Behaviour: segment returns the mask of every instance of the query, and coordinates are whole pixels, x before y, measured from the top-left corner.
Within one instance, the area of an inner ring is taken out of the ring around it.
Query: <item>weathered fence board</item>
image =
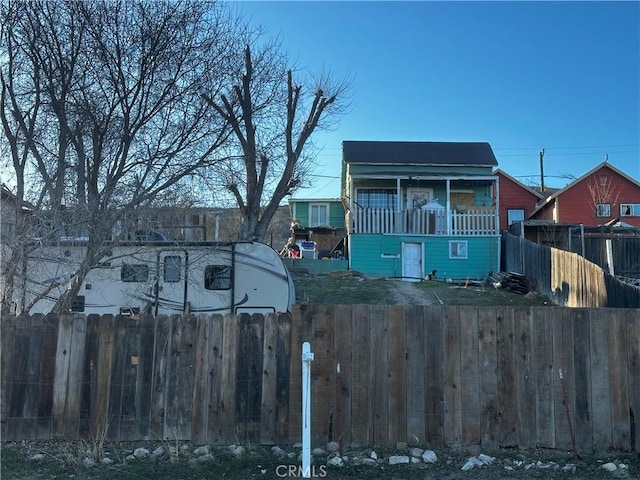
[[[352,347],[352,400],[351,409],[352,413],[351,432],[352,442],[361,445],[371,445],[372,440],[369,415],[371,394],[368,381],[369,369],[370,322],[368,305],[357,305],[352,319],[353,342]],[[295,408],[294,403],[290,407]]]
[[[479,310],[479,339],[480,393],[481,444],[490,449],[498,447],[499,428],[498,391],[497,335],[497,327],[495,309],[491,308]]]
[[[444,440],[447,445],[458,447],[462,445],[462,434],[461,361],[461,333],[460,316],[455,314],[449,308],[445,312],[443,328],[444,340],[443,362],[444,386]]]
[[[536,445],[536,423],[537,419],[536,412],[536,371],[534,367],[537,357],[532,356],[534,351],[533,338],[537,331],[534,327],[534,320],[530,309],[517,309],[514,314],[516,349],[516,390],[518,410],[517,427],[519,434],[518,444],[522,447],[528,448]]]
[[[533,282],[538,292],[552,299],[557,305],[573,307],[595,307],[640,308],[640,288],[619,280],[594,263],[575,253],[535,243],[513,235],[503,231],[502,236],[503,268],[507,271],[523,274]],[[633,260],[627,260],[626,264],[640,266],[636,259],[638,252],[633,252]],[[637,237],[634,242],[638,242]]]
[[[371,428],[371,441],[374,446],[388,445],[389,406],[388,401],[388,380],[389,374],[388,351],[388,317],[384,313],[385,307],[381,305],[370,305],[370,320],[369,369],[368,389],[372,400],[369,421]]]
[[[425,359],[425,332],[422,307],[410,306],[406,308],[406,352],[407,357],[406,370],[407,382],[406,386],[407,432],[407,441],[417,444],[423,443],[426,438],[426,418]]]
[[[573,388],[575,397],[574,416],[574,430],[576,437],[576,445],[579,451],[588,451],[594,442],[592,434],[593,424],[592,398],[590,353],[591,335],[589,309],[572,309],[571,314],[573,322],[574,346],[573,366],[574,378]]]
[[[407,403],[406,392],[407,387],[406,366],[406,327],[403,307],[398,305],[388,307],[388,379],[388,393],[389,417],[387,437],[385,445],[389,444],[390,439],[407,442],[407,412],[406,407]]]
[[[444,370],[443,366],[444,344],[443,324],[444,320],[444,308],[438,306],[424,311],[425,349],[425,363],[424,367],[426,396],[425,403],[426,441],[433,445],[441,445],[444,441]]]
[[[638,451],[638,413],[640,409],[640,309],[593,309],[426,306],[297,306],[291,315],[152,317],[40,316],[3,319],[1,327],[1,420],[3,440],[44,438],[134,440],[188,440],[198,443],[226,444],[244,442],[267,444],[292,443],[301,439],[301,343],[309,340],[316,359],[312,363],[312,440],[317,446],[334,439],[347,444],[392,446],[399,442],[421,445],[459,447],[478,444],[487,449],[501,447],[574,449],[578,452]]]
[[[478,357],[479,353],[478,330],[478,313],[476,307],[462,306],[457,313],[460,318],[460,350],[461,368],[460,375],[461,407],[461,426],[462,432],[461,441],[463,445],[469,445],[477,442],[480,437],[481,425],[480,427],[479,370]]]

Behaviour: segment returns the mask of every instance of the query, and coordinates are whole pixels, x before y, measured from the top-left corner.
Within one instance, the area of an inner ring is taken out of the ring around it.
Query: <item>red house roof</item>
[[[627,224],[640,227],[640,182],[634,179],[605,161],[595,167],[563,188],[555,192],[539,202],[529,219],[552,220],[559,223],[580,224],[587,226],[596,226],[606,224],[620,217]],[[625,210],[629,205],[630,209],[623,211],[623,206]]]

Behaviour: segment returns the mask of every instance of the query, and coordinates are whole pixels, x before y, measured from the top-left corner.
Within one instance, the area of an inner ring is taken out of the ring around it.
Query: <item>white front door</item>
[[[402,243],[402,275],[404,281],[414,281],[416,282],[421,280],[423,276],[422,261],[422,243]]]

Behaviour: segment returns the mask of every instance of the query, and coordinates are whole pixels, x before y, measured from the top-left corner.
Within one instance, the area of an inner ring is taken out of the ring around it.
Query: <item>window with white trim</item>
[[[610,217],[611,215],[611,204],[607,203],[599,203],[601,204],[596,204],[596,216],[599,217]]]
[[[311,203],[309,206],[309,227],[320,226],[329,226],[329,204]]]
[[[450,240],[449,243],[449,259],[468,259],[468,241]]]
[[[361,208],[384,208],[396,210],[397,194],[395,189],[379,189],[358,189],[357,192],[356,199],[357,205]]]
[[[507,211],[507,215],[508,225],[511,225],[517,222],[525,221],[524,220],[525,216],[525,212],[524,209],[508,209]]]
[[[640,216],[640,203],[626,203],[620,205],[620,216]]]

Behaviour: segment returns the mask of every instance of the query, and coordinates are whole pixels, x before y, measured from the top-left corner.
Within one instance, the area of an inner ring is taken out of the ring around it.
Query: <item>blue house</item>
[[[499,213],[497,202],[498,177],[491,172],[498,164],[489,143],[445,142],[413,142],[343,141],[342,192],[347,209],[346,214],[349,268],[369,275],[399,277],[408,280],[417,280],[435,272],[436,278],[465,279],[485,279],[490,272],[498,271],[500,258]]]

